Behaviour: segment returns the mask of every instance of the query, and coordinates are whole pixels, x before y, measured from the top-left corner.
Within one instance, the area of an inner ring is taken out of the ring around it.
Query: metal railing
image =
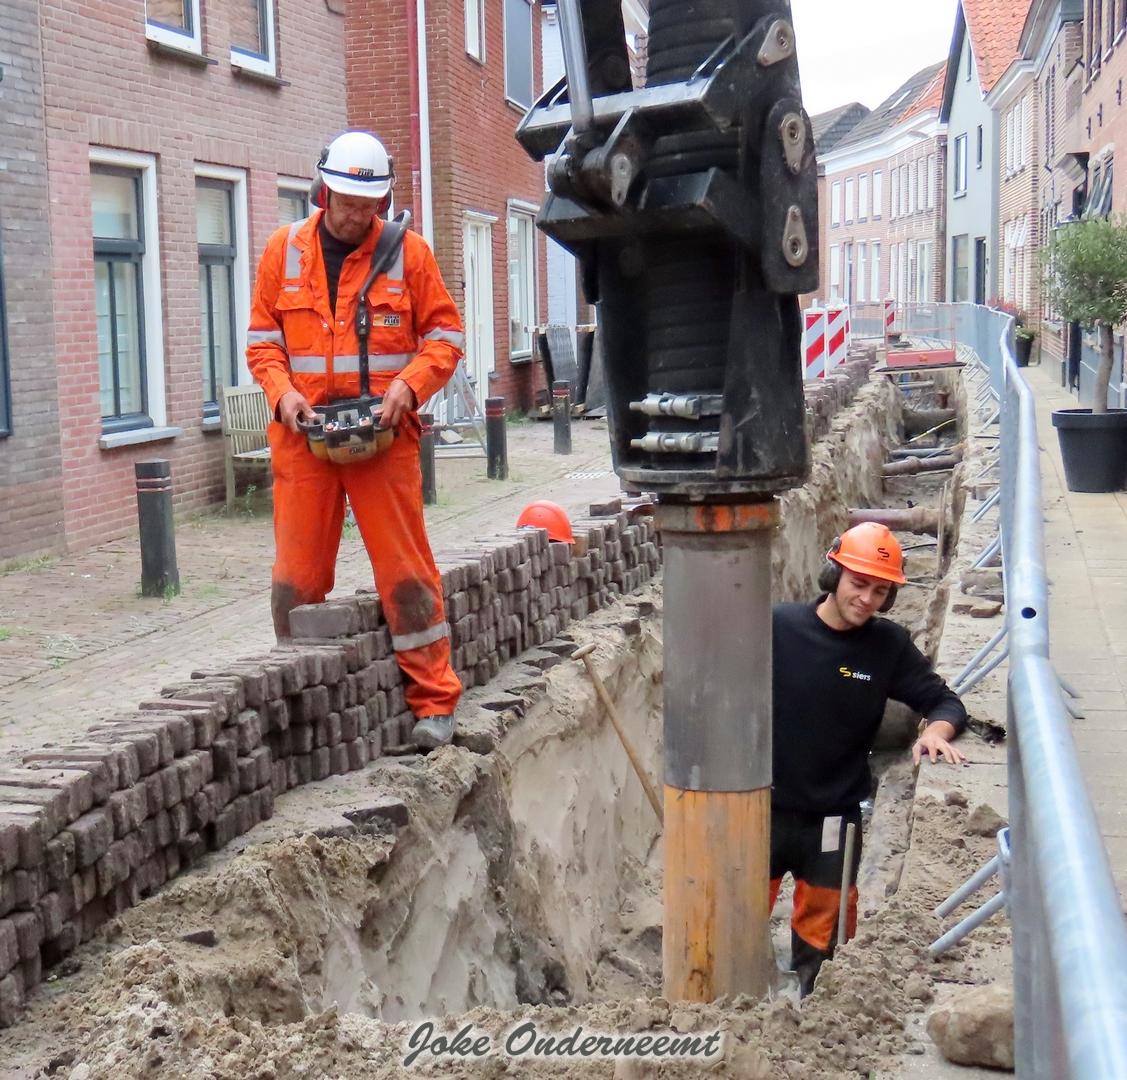
[[[1127,924],[1070,731],[1070,715],[1059,679],[1050,661],[1048,587],[1043,538],[1039,450],[1034,397],[1013,357],[1013,319],[979,305],[905,305],[900,328],[909,335],[943,323],[953,328],[954,339],[984,384],[987,411],[993,400],[1000,429],[1000,533],[1008,645],[1008,780],[1012,869],[1007,898],[1013,932],[1016,1070],[1019,1077],[1084,1080],[1127,1080]]]

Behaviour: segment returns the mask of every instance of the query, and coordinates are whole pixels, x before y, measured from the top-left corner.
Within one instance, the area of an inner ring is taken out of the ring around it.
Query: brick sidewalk
[[[169,602],[139,597],[140,561],[136,533],[87,552],[0,574],[0,755],[7,756],[83,730],[97,718],[134,705],[160,687],[219,660],[261,654],[274,645],[269,602],[269,577],[274,548],[269,507],[242,502],[234,514],[213,513],[177,523],[176,543],[183,593]],[[513,526],[522,506],[533,498],[552,498],[574,513],[620,490],[612,468],[605,420],[573,425],[574,454],[566,458],[552,454],[552,425],[533,422],[508,428],[510,479],[503,483],[486,480],[484,458],[441,458],[438,467],[439,504],[427,509],[428,528],[436,555],[470,537]],[[371,569],[355,529],[346,529],[338,565],[337,593],[372,586]]]

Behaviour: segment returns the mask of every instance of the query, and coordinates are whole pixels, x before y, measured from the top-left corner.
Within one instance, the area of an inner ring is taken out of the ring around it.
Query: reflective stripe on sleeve
[[[423,647],[432,644],[449,636],[449,626],[445,621],[417,633],[404,635],[392,635],[392,645],[395,652],[404,652]]]
[[[275,344],[285,348],[285,339],[282,330],[256,330],[250,329],[247,334],[247,339],[248,345],[261,344]]]
[[[440,341],[448,343],[454,346],[460,350],[464,348],[465,336],[462,332],[438,328],[430,331],[423,335],[423,340],[430,341]]]

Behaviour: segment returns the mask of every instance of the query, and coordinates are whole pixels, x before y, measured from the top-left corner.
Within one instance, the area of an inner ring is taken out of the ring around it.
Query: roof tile
[[[1017,55],[1018,44],[1031,4],[1031,0],[961,0],[963,10],[978,70],[983,94],[990,93]]]

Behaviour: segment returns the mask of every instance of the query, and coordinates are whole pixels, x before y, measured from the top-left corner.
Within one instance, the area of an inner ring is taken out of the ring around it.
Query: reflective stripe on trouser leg
[[[418,427],[413,415],[403,422],[394,444],[383,454],[339,469],[371,562],[400,668],[408,679],[404,694],[415,716],[452,714],[463,689],[450,663],[450,639],[444,611],[440,576],[436,567],[425,530],[418,448]]]
[[[305,436],[291,432],[280,423],[272,422],[268,429],[273,476],[274,526],[276,553],[272,576],[272,609],[276,634],[281,638],[289,637],[288,614],[294,606],[323,601],[334,585],[335,567],[344,515],[343,489],[337,467],[312,455]]]

